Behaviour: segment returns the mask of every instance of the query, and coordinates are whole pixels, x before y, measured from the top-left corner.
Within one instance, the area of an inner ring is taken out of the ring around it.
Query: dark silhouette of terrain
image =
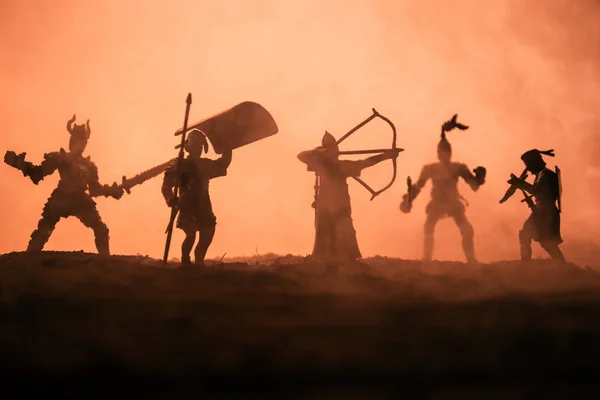
[[[21,395],[59,393],[90,397],[185,398],[190,395],[263,397],[266,393],[281,398],[373,398],[392,391],[443,398],[573,398],[596,391],[600,354],[600,274],[595,270],[551,261],[511,262],[471,265],[454,262],[427,262],[374,258],[346,265],[329,265],[301,257],[273,255],[224,263],[207,261],[207,267],[165,268],[159,260],[138,256],[104,257],[96,254],[47,252],[41,253],[13,253],[0,256],[0,353],[3,390],[17,389]]]

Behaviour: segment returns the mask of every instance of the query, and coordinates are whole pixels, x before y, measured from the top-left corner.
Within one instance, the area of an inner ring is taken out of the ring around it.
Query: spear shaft
[[[181,180],[183,165],[184,151],[189,113],[192,100],[191,92],[189,93],[186,100],[186,106],[183,130],[181,134],[181,144],[177,161],[176,170],[176,182],[173,193],[172,199],[178,199],[179,190],[181,185]],[[171,213],[168,227],[166,231],[167,235],[166,243],[164,252],[163,263],[167,264],[168,257],[173,230],[175,219],[179,211],[178,204],[175,203],[171,205]]]

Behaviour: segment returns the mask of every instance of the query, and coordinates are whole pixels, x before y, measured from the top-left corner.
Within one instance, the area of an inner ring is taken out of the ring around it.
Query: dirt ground
[[[279,398],[396,398],[392,392],[408,394],[410,398],[585,398],[597,396],[600,367],[600,273],[593,269],[539,260],[524,264],[516,262],[470,265],[454,262],[419,262],[375,257],[352,265],[328,264],[302,257],[271,255],[253,259],[216,261],[204,268],[163,266],[160,261],[140,256],[114,256],[107,259],[93,254],[44,252],[36,254],[13,253],[0,256],[0,359],[3,390],[18,390],[21,395],[59,393],[81,397],[186,398],[262,397],[269,395]]]

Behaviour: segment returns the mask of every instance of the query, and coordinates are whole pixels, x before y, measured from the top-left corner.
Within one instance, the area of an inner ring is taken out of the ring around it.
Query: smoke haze
[[[298,152],[318,146],[325,129],[338,138],[371,114],[372,107],[393,121],[398,129],[397,145],[407,150],[398,157],[398,177],[393,187],[371,202],[365,189],[349,179],[355,226],[363,256],[421,257],[425,205],[429,200],[430,183],[415,202],[412,214],[404,215],[397,209],[409,174],[415,181],[423,164],[435,161],[440,124],[456,113],[469,130],[449,133],[456,161],[488,168],[487,182],[476,194],[460,182],[460,191],[470,202],[466,212],[475,229],[477,255],[482,262],[518,257],[517,233],[529,212],[518,196],[499,206],[510,173],[519,174],[523,168],[519,155],[530,148],[555,149],[556,158],[546,158],[550,168],[559,165],[563,172],[563,235],[566,244],[598,238],[600,209],[600,119],[598,115],[600,86],[600,4],[596,1],[529,0],[385,1],[334,0],[256,1],[5,1],[0,2],[1,149],[27,153],[27,159],[39,164],[44,154],[68,146],[67,120],[76,112],[79,124],[89,118],[92,132],[86,152],[98,166],[102,183],[117,182],[176,156],[174,133],[182,126],[187,92],[194,96],[189,121],[197,121],[246,100],[262,104],[274,117],[281,131],[275,136],[235,150],[227,176],[211,181],[211,193],[218,229],[207,257],[252,255],[265,252],[310,254],[314,234],[312,201],[314,176],[295,158]],[[169,212],[160,194],[161,176],[134,188],[120,200],[97,198],[98,208],[111,233],[111,251],[116,254],[144,254],[161,258]],[[24,250],[45,202],[58,181],[57,173],[35,186],[18,171],[1,164],[0,253]],[[60,222],[45,249],[95,251],[92,232],[72,218]],[[341,149],[388,148],[391,144],[391,132],[385,123],[375,121],[346,140]],[[458,230],[449,218],[437,224],[435,258],[463,260]],[[392,175],[391,162],[384,162],[365,172],[362,178],[377,189],[388,183]],[[171,255],[178,256],[183,233],[175,231]],[[567,259],[578,256],[564,247]]]

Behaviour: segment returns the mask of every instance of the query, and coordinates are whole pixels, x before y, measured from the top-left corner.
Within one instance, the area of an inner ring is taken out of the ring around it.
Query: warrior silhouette
[[[180,199],[174,198],[173,191],[178,179],[176,166],[177,160],[173,160],[165,173],[162,188],[162,192],[166,202],[170,206],[177,204],[179,208],[179,215],[177,221],[177,227],[183,230],[186,236],[182,244],[182,264],[191,264],[190,254],[195,242],[197,231],[200,237],[198,244],[195,249],[195,263],[200,265],[204,263],[206,254],[215,234],[216,218],[213,212],[209,194],[209,181],[214,178],[225,176],[232,159],[232,149],[224,144],[222,157],[216,160],[201,157],[202,152],[208,152],[208,142],[203,132],[198,129],[192,129],[184,146],[189,155],[183,161],[180,191]]]
[[[314,171],[317,175],[315,202],[312,206],[316,208],[316,226],[315,241],[313,251],[314,256],[332,257],[355,260],[361,257],[351,216],[351,207],[348,186],[346,179],[350,177],[359,177],[362,170],[375,165],[382,161],[390,159],[398,156],[398,150],[390,150],[378,155],[362,160],[353,161],[349,160],[339,160],[339,149],[335,138],[326,132],[322,139],[322,145],[315,149],[299,153],[297,157],[302,162],[306,164],[309,171]]]
[[[23,175],[30,178],[36,186],[46,176],[53,174],[57,169],[60,175],[58,186],[52,193],[44,207],[42,215],[37,228],[32,234],[27,251],[41,251],[49,239],[56,225],[60,219],[75,216],[87,227],[93,229],[96,247],[99,254],[109,255],[109,229],[103,222],[96,208],[96,204],[92,198],[100,196],[111,197],[118,199],[123,196],[123,189],[115,183],[111,186],[100,184],[97,167],[88,157],[84,158],[83,154],[91,133],[89,119],[86,124],[79,125],[73,124],[77,116],[73,115],[67,124],[67,129],[70,134],[69,153],[61,148],[59,152],[45,153],[43,162],[38,166],[24,160],[26,153],[17,154],[11,151],[6,152],[4,160],[7,164],[22,171]]]
[[[465,214],[465,206],[462,201],[463,199],[458,190],[458,181],[461,177],[475,192],[485,181],[486,171],[485,167],[477,167],[472,173],[464,163],[451,162],[452,148],[446,137],[446,132],[456,128],[464,130],[469,128],[457,122],[455,114],[452,119],[444,123],[441,130],[441,138],[437,148],[438,162],[426,165],[422,169],[419,179],[414,185],[409,185],[408,193],[403,196],[403,200],[400,206],[401,211],[407,213],[411,211],[413,201],[419,194],[430,178],[433,185],[431,194],[432,198],[426,209],[427,216],[424,228],[424,247],[423,260],[431,260],[434,246],[434,231],[437,223],[441,218],[452,217],[459,229],[462,237],[462,244],[465,255],[468,262],[476,262],[474,247],[474,231]]]
[[[556,172],[548,169],[542,155],[554,156],[553,150],[543,151],[534,149],[526,152],[520,158],[527,167],[520,178],[513,175],[508,182],[512,188],[517,188],[532,195],[535,200],[535,204],[525,193],[525,199],[532,211],[519,233],[519,240],[522,260],[530,260],[532,256],[532,240],[537,241],[548,254],[555,260],[566,261],[559,247],[562,242],[560,230],[560,217],[561,209],[560,199],[561,195],[560,174],[560,169],[556,168]],[[526,183],[527,171],[535,175],[534,184]],[[500,202],[504,202],[510,195],[505,196]]]

